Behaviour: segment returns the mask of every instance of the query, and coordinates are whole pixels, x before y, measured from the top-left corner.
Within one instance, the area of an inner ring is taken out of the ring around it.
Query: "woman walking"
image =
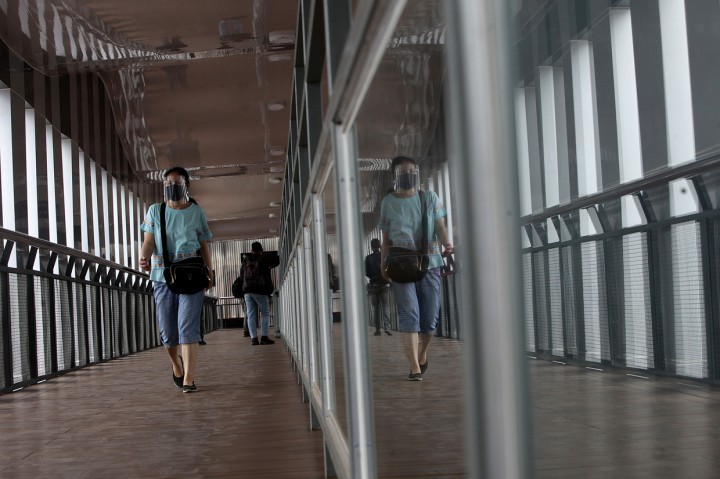
[[[171,264],[197,255],[198,250],[209,272],[209,289],[214,283],[214,273],[207,241],[212,237],[204,210],[192,201],[188,193],[189,175],[183,167],[174,167],[164,172],[164,209],[162,203],[152,204],[141,226],[144,236],[140,257],[140,268],[151,272],[150,278],[153,282],[157,321],[161,339],[171,360],[174,384],[186,393],[198,391],[194,381],[199,347],[201,314],[204,294],[203,290],[193,294],[177,294],[171,291],[165,280],[164,271],[170,265],[164,263],[163,244],[167,245],[167,256]],[[162,214],[164,214],[165,230],[165,241],[162,240]]]

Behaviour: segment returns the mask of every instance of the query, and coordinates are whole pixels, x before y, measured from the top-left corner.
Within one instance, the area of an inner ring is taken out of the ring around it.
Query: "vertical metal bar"
[[[457,0],[447,3],[448,108],[450,147],[457,161],[453,166],[457,197],[458,226],[473,243],[463,250],[465,267],[460,270],[465,317],[475,319],[464,323],[468,343],[466,348],[468,449],[470,464],[469,477],[518,478],[530,476],[531,455],[527,398],[526,360],[524,356],[521,299],[518,193],[512,117],[509,34],[509,3],[504,0]]]
[[[305,316],[307,324],[308,339],[307,346],[309,376],[310,384],[306,386],[311,389],[317,382],[317,358],[316,343],[315,339],[317,336],[316,320],[317,316],[317,305],[312,301],[306,301]],[[311,227],[303,226],[303,233],[305,284],[305,297],[310,298],[314,297],[314,290],[316,286],[314,279],[314,263],[311,261],[313,257],[312,246],[312,231]]]
[[[351,446],[350,468],[353,478],[368,478],[376,476],[376,457],[373,416],[372,387],[366,329],[367,304],[364,292],[364,271],[361,258],[358,252],[362,251],[362,239],[357,158],[356,131],[354,126],[343,134],[344,125],[335,123],[332,127],[332,140],[336,179],[335,185],[336,199],[336,211],[343,211],[335,217],[339,239],[340,255],[343,259],[342,276],[343,291],[342,298],[344,344],[346,349],[345,372],[347,395],[347,410],[349,422],[349,442]]]
[[[323,196],[314,192],[312,199],[314,262],[317,281],[316,296],[318,308],[320,351],[320,363],[322,370],[323,412],[324,417],[330,414],[336,409],[336,400],[333,361],[333,348],[331,327],[332,322],[327,305],[330,301],[328,280],[329,272],[326,253],[327,249],[325,233],[325,210]]]
[[[306,365],[307,337],[306,304],[307,303],[305,295],[301,293],[304,291],[304,274],[305,276],[304,266],[305,258],[302,244],[296,244],[296,256],[297,272],[296,279],[297,283],[295,292],[298,305],[298,318],[303,318],[298,323],[297,352],[300,373],[304,372]]]
[[[273,296],[273,309],[274,329],[274,333],[276,337],[281,337],[279,336],[284,335],[285,325],[280,323],[283,321],[283,312],[284,302],[282,294],[276,292]],[[213,324],[217,325],[217,321]]]

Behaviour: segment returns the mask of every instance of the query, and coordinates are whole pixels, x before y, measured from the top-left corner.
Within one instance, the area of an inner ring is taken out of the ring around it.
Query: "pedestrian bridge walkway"
[[[196,394],[184,394],[173,385],[169,363],[161,347],[79,370],[0,397],[1,450],[0,477],[145,478],[175,477],[254,478],[324,478],[323,432],[310,430],[309,405],[302,402],[302,391],[289,356],[280,339],[275,345],[251,347],[240,329],[226,329],[207,334],[208,345],[201,348]],[[602,372],[529,359],[534,425],[536,478],[595,477],[711,478],[720,475],[720,392],[716,388],[675,379],[642,379],[616,370]],[[370,337],[378,466],[377,478],[442,478],[467,477],[464,425],[462,343],[437,338],[431,346],[430,366],[423,382],[408,382],[399,335]],[[341,328],[334,326],[336,380],[343,381]],[[343,388],[338,386],[338,407],[344,408]]]

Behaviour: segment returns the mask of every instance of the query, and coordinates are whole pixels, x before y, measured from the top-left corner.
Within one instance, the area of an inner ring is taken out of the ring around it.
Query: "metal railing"
[[[0,311],[2,323],[0,347],[4,365],[1,378],[4,393],[71,370],[159,345],[154,316],[154,303],[147,275],[80,251],[1,228],[2,252],[0,259]]]
[[[642,370],[650,373],[691,378],[711,382],[720,380],[718,323],[720,319],[716,305],[720,303],[720,260],[717,243],[720,226],[720,210],[712,199],[716,194],[715,170],[719,158],[716,154],[673,169],[667,169],[631,183],[607,189],[601,193],[523,218],[525,232],[533,243],[523,249],[527,350],[537,356],[582,363],[597,367],[609,366]],[[670,184],[678,179],[687,179],[694,190],[698,208],[696,213],[674,216],[670,214]],[[643,220],[641,225],[623,226],[621,197],[635,197]],[[580,231],[581,210],[586,210],[594,221],[595,231]],[[550,227],[561,233],[558,237],[547,232]]]

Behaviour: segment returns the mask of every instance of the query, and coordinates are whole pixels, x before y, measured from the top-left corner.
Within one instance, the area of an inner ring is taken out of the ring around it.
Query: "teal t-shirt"
[[[165,208],[166,238],[170,262],[175,262],[191,257],[197,256],[197,252],[200,248],[200,241],[208,240],[212,237],[204,210],[194,203],[185,209],[177,210],[169,207]],[[140,226],[141,231],[154,234],[155,248],[151,262],[152,267],[150,277],[152,281],[164,282],[163,271],[165,267],[163,257],[160,217],[160,203],[151,205],[144,220]]]
[[[400,198],[391,193],[384,197],[381,203],[379,228],[386,233],[394,246],[419,250],[422,242],[422,235],[421,202],[418,194],[408,198]],[[435,234],[435,221],[447,215],[441,200],[434,191],[424,191],[426,204],[426,210],[428,231],[427,235],[429,256],[429,269],[443,267],[443,262],[441,254],[441,246]]]

